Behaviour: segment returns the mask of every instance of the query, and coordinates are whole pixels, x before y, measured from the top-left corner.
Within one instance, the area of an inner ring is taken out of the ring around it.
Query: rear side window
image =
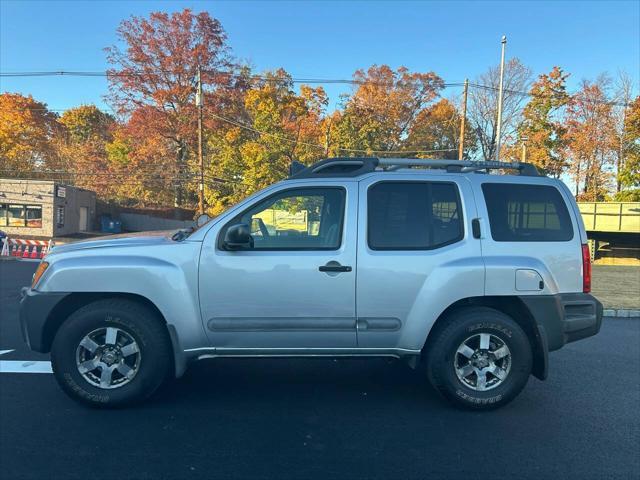
[[[380,182],[368,189],[368,246],[374,250],[425,250],[432,249],[456,242],[463,238],[462,213],[457,187],[453,183],[439,182]]]
[[[570,217],[563,198],[557,189],[551,186],[496,183],[484,183],[482,188],[488,211],[492,238],[496,241],[515,242],[543,242],[568,241],[573,238],[573,229]]]

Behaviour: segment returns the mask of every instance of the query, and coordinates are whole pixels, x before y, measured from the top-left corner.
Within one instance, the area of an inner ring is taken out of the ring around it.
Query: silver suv
[[[21,309],[22,330],[31,350],[50,353],[55,376],[64,391],[77,400],[96,406],[121,406],[149,397],[169,375],[180,378],[191,360],[216,357],[388,356],[403,359],[413,368],[422,368],[433,386],[455,405],[480,410],[503,406],[519,394],[531,374],[540,379],[548,377],[548,352],[599,332],[603,307],[590,293],[590,258],[584,226],[570,190],[560,181],[542,176],[530,164],[516,163],[367,158],[327,159],[307,168],[292,164],[292,176],[259,192],[194,231],[112,237],[55,247],[39,266],[30,288],[24,288]],[[495,170],[515,170],[516,175],[488,174]]]

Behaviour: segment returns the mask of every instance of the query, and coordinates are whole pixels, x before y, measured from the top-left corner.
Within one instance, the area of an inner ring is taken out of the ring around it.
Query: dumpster
[[[108,233],[121,233],[122,229],[121,221],[112,219],[110,216],[103,215],[101,218],[101,232]]]

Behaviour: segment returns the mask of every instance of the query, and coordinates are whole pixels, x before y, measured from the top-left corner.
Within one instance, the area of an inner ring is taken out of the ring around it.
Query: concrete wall
[[[132,232],[162,230],[171,230],[191,227],[195,225],[193,221],[185,221],[161,218],[148,215],[128,213],[122,213],[118,216],[122,223],[123,230]]]
[[[66,198],[56,197],[56,183],[52,181],[5,179],[0,179],[0,204],[37,205],[42,207],[42,227],[9,226],[0,223],[0,230],[4,231],[11,237],[39,237],[50,238],[55,236],[79,233],[80,207],[88,207],[88,226],[90,231],[95,228],[95,193],[90,191],[70,186],[65,186]],[[56,209],[59,205],[65,208],[65,219],[64,226],[56,227]]]

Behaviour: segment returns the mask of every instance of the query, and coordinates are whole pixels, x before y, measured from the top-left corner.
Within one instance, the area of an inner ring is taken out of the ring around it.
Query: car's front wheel
[[[527,383],[532,367],[532,351],[527,335],[512,318],[497,310],[485,307],[468,307],[450,313],[435,330],[426,347],[427,372],[432,385],[456,406],[477,410],[492,409],[506,404],[516,397]]]
[[[62,324],[54,339],[51,352],[52,367],[56,379],[66,393],[75,400],[92,406],[113,407],[129,405],[149,397],[161,384],[166,377],[171,365],[171,347],[166,328],[156,314],[144,305],[124,299],[105,299],[88,304],[75,312]]]

